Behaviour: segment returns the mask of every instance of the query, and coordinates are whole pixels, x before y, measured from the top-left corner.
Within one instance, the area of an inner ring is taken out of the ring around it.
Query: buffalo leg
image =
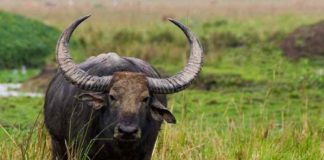
[[[52,139],[52,154],[53,160],[67,160],[66,149],[64,142],[58,141],[53,138]]]

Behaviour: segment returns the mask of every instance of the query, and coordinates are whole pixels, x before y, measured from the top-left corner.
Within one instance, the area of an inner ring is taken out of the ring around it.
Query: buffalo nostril
[[[134,134],[138,132],[138,128],[134,126],[127,126],[121,125],[118,127],[118,131],[119,133],[130,134]]]

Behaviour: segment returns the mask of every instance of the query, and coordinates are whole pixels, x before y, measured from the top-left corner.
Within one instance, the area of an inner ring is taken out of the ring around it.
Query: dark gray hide
[[[151,115],[147,116],[144,128],[142,128],[142,138],[137,142],[130,142],[120,143],[113,139],[112,131],[115,125],[113,117],[107,117],[102,109],[96,110],[89,106],[84,102],[80,102],[76,97],[82,93],[89,93],[89,91],[83,91],[72,84],[65,79],[59,70],[50,84],[45,97],[45,122],[52,139],[53,155],[53,159],[67,159],[67,155],[66,144],[73,144],[74,150],[82,148],[82,152],[88,152],[87,156],[91,159],[102,159],[135,160],[150,159],[151,155],[161,124],[161,122],[154,120]],[[77,66],[91,75],[104,76],[111,75],[117,71],[141,72],[151,77],[159,78],[158,73],[147,63],[139,59],[127,57],[120,57],[114,53],[102,54],[96,57],[92,57]],[[167,106],[166,95],[154,95],[150,94],[158,99],[163,105]],[[103,124],[103,120],[108,118],[112,125]],[[90,146],[90,150],[84,151],[88,146]]]

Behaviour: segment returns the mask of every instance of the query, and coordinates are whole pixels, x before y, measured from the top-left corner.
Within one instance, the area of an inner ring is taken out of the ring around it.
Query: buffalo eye
[[[147,103],[149,101],[149,97],[144,97],[142,100],[143,103]]]
[[[117,100],[115,96],[113,95],[109,95],[109,99],[112,101],[116,101]]]

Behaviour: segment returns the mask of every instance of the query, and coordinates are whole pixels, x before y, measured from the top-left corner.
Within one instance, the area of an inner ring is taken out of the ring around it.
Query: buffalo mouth
[[[125,136],[114,136],[114,139],[120,142],[137,142],[140,138]]]

